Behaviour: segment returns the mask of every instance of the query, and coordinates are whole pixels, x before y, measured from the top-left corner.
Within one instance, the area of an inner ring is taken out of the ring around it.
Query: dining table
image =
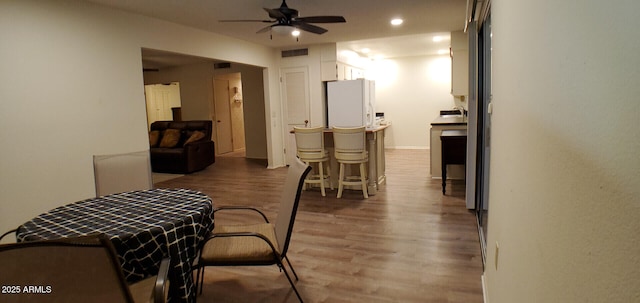
[[[106,234],[113,244],[127,282],[132,283],[156,274],[162,259],[170,257],[169,286],[169,302],[196,302],[196,291],[192,273],[194,263],[201,243],[205,237],[213,228],[214,221],[212,198],[198,191],[187,189],[168,189],[158,188],[119,193],[92,198],[64,205],[37,216],[21,225],[16,232],[17,242],[45,240],[81,236],[98,233]]]

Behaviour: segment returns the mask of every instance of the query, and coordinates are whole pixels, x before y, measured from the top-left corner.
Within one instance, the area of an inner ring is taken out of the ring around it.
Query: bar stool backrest
[[[323,158],[325,149],[324,146],[324,127],[303,128],[299,127],[294,127],[294,132],[296,141],[297,153],[298,157],[303,160],[306,159]]]
[[[335,156],[337,160],[345,159],[348,160],[354,160],[354,157],[358,157],[366,158],[365,128],[363,125],[362,127],[348,128],[333,127],[333,133]]]

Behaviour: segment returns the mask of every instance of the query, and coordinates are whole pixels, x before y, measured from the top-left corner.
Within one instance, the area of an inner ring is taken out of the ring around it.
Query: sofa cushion
[[[159,147],[168,147],[166,148],[176,147],[180,139],[181,132],[177,129],[166,129],[162,137]]]
[[[149,141],[150,147],[157,147],[160,140],[160,131],[156,130],[154,130],[149,132]]]
[[[205,135],[203,132],[199,131],[194,131],[189,138],[185,141],[185,145],[192,142],[195,142],[205,137]]]

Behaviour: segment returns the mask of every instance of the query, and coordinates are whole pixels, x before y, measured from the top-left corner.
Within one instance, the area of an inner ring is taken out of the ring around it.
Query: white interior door
[[[145,85],[145,95],[147,111],[148,128],[155,121],[173,120],[173,117],[171,107],[181,107],[180,90],[178,81],[168,84],[159,84]]]
[[[214,100],[215,114],[216,146],[218,154],[225,154],[233,151],[232,129],[232,125],[229,99],[230,101],[229,88],[229,80],[223,79],[214,79]]]
[[[310,107],[308,72],[307,68],[302,67],[300,68],[287,68],[281,70],[281,89],[286,116],[285,118],[287,126],[285,130],[285,138],[287,138],[286,157],[287,164],[291,164],[296,154],[296,147],[294,135],[290,133],[294,126],[304,126],[309,123],[310,115],[309,109]]]

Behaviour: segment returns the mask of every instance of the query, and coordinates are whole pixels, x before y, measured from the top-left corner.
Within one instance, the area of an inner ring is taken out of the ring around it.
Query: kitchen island
[[[367,172],[368,178],[367,182],[369,195],[375,195],[379,187],[386,182],[386,177],[385,148],[384,142],[385,134],[385,129],[391,125],[389,124],[370,127],[366,127],[366,140],[368,155],[368,168]],[[324,129],[325,147],[330,153],[331,179],[331,183],[337,190],[339,170],[339,166],[334,155],[333,130],[329,128]],[[295,137],[292,130],[290,133],[292,142],[295,148]],[[357,186],[344,185],[346,189],[358,189]],[[346,175],[350,175],[351,166],[347,166],[347,171]]]
[[[467,130],[467,118],[459,114],[457,115],[441,115],[432,121],[430,131],[430,169],[431,177],[437,179],[442,178],[442,169],[441,162],[442,158],[441,149],[441,141],[440,137],[443,130]],[[449,168],[449,172],[447,176],[448,179],[456,179],[461,180],[465,179],[465,171],[464,166],[453,166]]]

